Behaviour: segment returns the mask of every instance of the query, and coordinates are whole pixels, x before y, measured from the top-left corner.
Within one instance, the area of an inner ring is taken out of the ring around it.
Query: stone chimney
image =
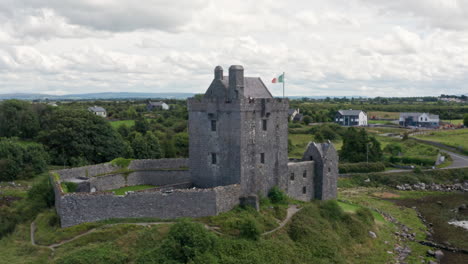
[[[223,68],[220,66],[216,66],[214,70],[214,78],[218,80],[223,80]]]
[[[229,92],[230,98],[235,99],[239,98],[239,97],[243,96],[244,92],[244,70],[243,66],[239,65],[231,65],[229,69]]]

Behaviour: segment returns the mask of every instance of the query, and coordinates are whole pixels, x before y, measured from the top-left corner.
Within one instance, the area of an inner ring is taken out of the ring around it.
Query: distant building
[[[293,121],[296,115],[300,113],[300,109],[299,108],[297,109],[289,109],[288,112],[288,117],[290,121]]]
[[[405,126],[426,127],[438,127],[440,122],[439,117],[438,115],[435,115],[427,113],[400,113],[399,124],[401,126]]]
[[[153,111],[154,109],[169,110],[170,107],[166,103],[161,101],[157,102],[153,102],[149,101],[147,105],[147,110],[149,111]]]
[[[96,106],[92,106],[94,107],[89,107],[88,110],[89,111],[98,116],[105,117],[107,116],[107,114],[106,110],[102,107]]]
[[[361,110],[355,110],[349,109],[351,110],[340,110],[336,113],[335,118],[335,122],[343,126],[367,126],[367,114]]]

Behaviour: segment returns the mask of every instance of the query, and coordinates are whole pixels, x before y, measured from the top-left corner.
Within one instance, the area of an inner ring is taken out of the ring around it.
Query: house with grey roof
[[[295,119],[296,115],[300,114],[300,109],[298,108],[296,109],[289,109],[288,112],[288,117],[290,121],[296,120]]]
[[[367,126],[367,115],[364,111],[360,110],[355,110],[349,109],[351,110],[340,110],[336,113],[335,118],[335,122],[343,126]]]
[[[438,127],[439,125],[440,120],[438,115],[435,115],[427,113],[419,113],[403,112],[405,113],[400,113],[399,124],[401,126],[410,127],[408,126],[419,127]]]
[[[164,102],[160,101],[156,102],[153,102],[149,101],[147,105],[147,110],[149,111],[153,111],[155,109],[165,110],[169,110],[169,105]]]
[[[98,116],[105,117],[107,116],[107,114],[106,110],[102,107],[96,106],[92,106],[94,107],[88,107],[88,111],[89,111]]]

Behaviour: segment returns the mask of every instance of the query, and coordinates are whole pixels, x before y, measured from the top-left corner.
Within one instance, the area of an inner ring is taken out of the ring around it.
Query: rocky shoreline
[[[396,185],[396,189],[404,191],[421,190],[433,191],[450,192],[468,192],[468,181],[466,181],[462,183],[446,184],[438,184],[434,183],[428,184],[423,183],[407,184]]]

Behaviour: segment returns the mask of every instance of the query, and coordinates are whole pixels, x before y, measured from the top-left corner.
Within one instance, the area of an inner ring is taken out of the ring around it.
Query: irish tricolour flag
[[[274,78],[272,79],[272,83],[284,83],[284,73],[282,74],[276,78]]]

